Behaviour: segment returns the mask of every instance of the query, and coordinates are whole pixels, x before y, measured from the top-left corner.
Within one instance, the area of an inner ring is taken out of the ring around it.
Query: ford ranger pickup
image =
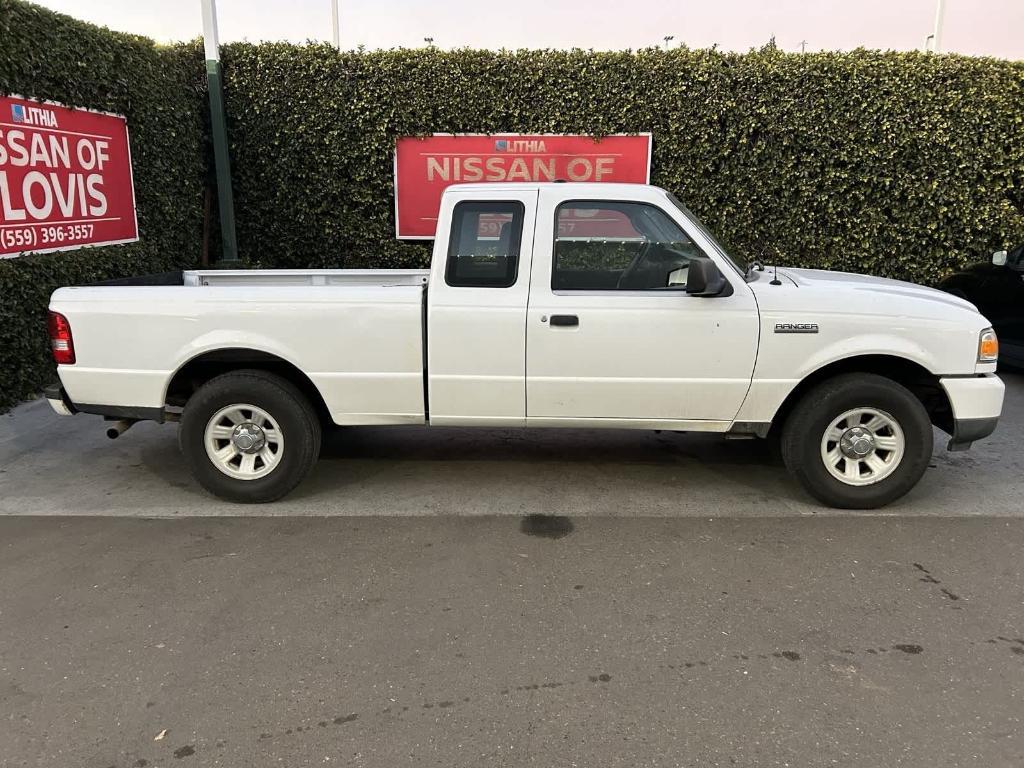
[[[505,183],[451,186],[442,197],[430,270],[208,270],[58,289],[51,297],[49,331],[60,382],[46,393],[55,411],[103,415],[114,437],[140,419],[179,422],[179,441],[187,464],[200,484],[217,496],[239,502],[273,502],[297,486],[317,460],[324,425],[412,425],[601,428],[718,432],[730,437],[778,439],[784,463],[803,487],[821,503],[842,508],[876,508],[901,497],[921,479],[933,451],[933,426],[949,434],[949,450],[965,449],[995,429],[1005,389],[995,373],[999,344],[989,322],[966,300],[915,284],[852,274],[749,264],[727,251],[682,203],[660,188],[637,184]]]

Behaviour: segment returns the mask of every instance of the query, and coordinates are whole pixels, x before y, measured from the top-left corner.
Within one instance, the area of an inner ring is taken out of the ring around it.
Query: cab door
[[[427,378],[430,423],[439,425],[524,426],[526,417],[525,376],[526,315],[537,199],[536,188],[517,186],[511,190],[464,189],[443,198],[428,289],[426,318]]]
[[[758,346],[759,318],[753,294],[739,274],[662,191],[637,188],[638,199],[566,199],[561,187],[541,190],[538,209],[555,213],[538,218],[527,321],[527,425],[607,426],[720,430],[734,418],[749,389]],[[709,299],[686,294],[685,287],[688,262],[710,255],[731,284],[723,295]]]

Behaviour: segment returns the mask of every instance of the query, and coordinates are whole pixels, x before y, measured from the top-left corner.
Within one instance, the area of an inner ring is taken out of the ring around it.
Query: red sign
[[[427,138],[405,137],[397,139],[395,157],[396,237],[410,239],[430,239],[434,237],[442,192],[448,186],[459,183],[492,182],[557,181],[650,183],[651,134],[615,135],[600,139],[577,135],[467,135],[437,134]]]
[[[127,124],[125,117],[15,97],[0,97],[0,257],[135,241],[138,235]]]

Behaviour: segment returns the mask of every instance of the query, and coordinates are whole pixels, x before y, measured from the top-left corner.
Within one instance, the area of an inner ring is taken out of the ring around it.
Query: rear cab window
[[[506,288],[516,284],[525,210],[523,204],[517,201],[465,201],[456,204],[453,211],[451,232],[445,270],[445,282],[451,287]]]

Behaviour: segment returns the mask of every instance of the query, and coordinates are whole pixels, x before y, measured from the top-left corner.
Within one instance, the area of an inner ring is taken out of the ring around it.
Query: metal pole
[[[333,44],[336,49],[340,51],[340,37],[339,14],[339,0],[332,0],[332,26]]]
[[[937,4],[934,28],[932,39],[933,45],[933,50],[936,54],[941,52],[941,45],[942,29],[944,20],[945,0],[937,0]]]
[[[214,154],[222,244],[222,262],[232,264],[239,262],[236,237],[230,163],[222,87],[222,76],[217,29],[215,0],[202,0],[203,30],[211,119],[211,129]]]

